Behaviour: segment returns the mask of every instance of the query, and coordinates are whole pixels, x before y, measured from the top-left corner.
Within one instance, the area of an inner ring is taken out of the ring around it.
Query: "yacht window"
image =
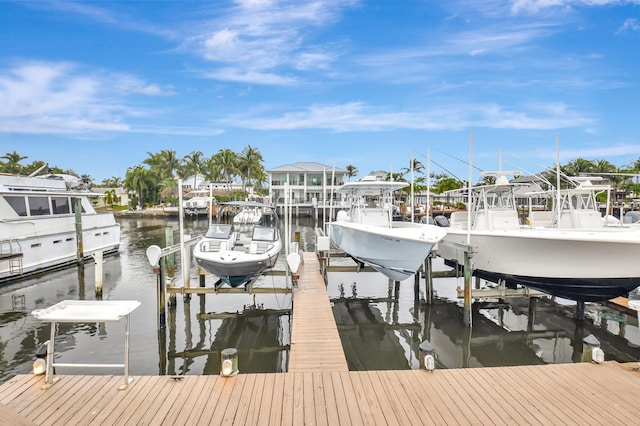
[[[49,197],[39,196],[28,196],[29,207],[29,211],[31,216],[50,215],[49,201]]]
[[[6,196],[4,197],[7,202],[18,215],[19,216],[27,216],[27,212],[26,208],[25,197],[23,196]]]
[[[78,198],[76,197],[71,197],[71,209],[74,214],[75,212],[76,201]],[[85,213],[85,210],[83,206],[82,209],[82,213]]]
[[[51,198],[53,213],[56,214],[70,214],[70,208],[69,201],[68,197],[53,197]]]

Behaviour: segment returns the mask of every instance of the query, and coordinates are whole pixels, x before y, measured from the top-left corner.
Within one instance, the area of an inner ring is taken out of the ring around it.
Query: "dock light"
[[[36,355],[36,359],[33,364],[32,371],[34,375],[40,375],[45,374],[46,370],[46,366],[47,348],[50,341],[47,341],[37,349],[35,355]]]
[[[236,348],[227,348],[221,351],[221,370],[220,374],[224,377],[229,377],[237,375],[239,371],[238,368],[238,354]]]
[[[435,350],[433,346],[429,341],[426,340],[419,345],[420,353],[420,368],[424,369],[430,372],[435,371]]]
[[[599,363],[604,362],[604,352],[600,347],[600,343],[598,339],[591,334],[583,339],[583,351],[582,362],[592,362]]]

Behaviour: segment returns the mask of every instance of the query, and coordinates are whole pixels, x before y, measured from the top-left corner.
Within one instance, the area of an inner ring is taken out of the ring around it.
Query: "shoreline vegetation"
[[[196,175],[212,182],[219,182],[225,184],[225,194],[215,194],[218,202],[230,199],[243,199],[250,187],[256,195],[267,195],[269,190],[268,181],[269,177],[263,165],[264,159],[259,150],[248,144],[240,153],[225,148],[208,157],[198,150],[181,157],[174,150],[163,150],[156,153],[148,152],[148,157],[139,164],[127,168],[124,178],[115,176],[96,184],[88,174],[78,174],[72,170],[66,170],[39,160],[26,165],[21,164],[29,157],[20,155],[17,151],[9,152],[0,157],[0,172],[21,175],[40,173],[66,174],[74,176],[84,187],[123,188],[127,191],[128,205],[121,206],[125,203],[113,188],[104,194],[104,203],[119,215],[168,215],[167,208],[156,211],[154,206],[175,205],[178,201],[178,178],[193,178],[192,187],[197,187]],[[615,201],[628,202],[640,197],[640,157],[629,165],[617,166],[606,160],[589,160],[578,158],[559,166],[563,176],[597,175],[605,177],[611,186]],[[388,173],[387,180],[406,181],[410,172],[418,174],[414,181],[414,191],[418,193],[427,189],[437,194],[464,187],[468,184],[463,179],[452,176],[447,172],[426,174],[424,165],[416,159],[407,161],[411,167],[401,168],[399,173]],[[567,187],[569,183],[562,179],[558,184],[554,168],[550,167],[533,175],[552,187]],[[359,176],[359,170],[354,165],[346,165],[348,179]],[[482,177],[476,184],[493,184],[491,177]],[[234,182],[239,182],[240,189],[231,187]],[[119,208],[124,208],[129,213],[120,213]],[[138,206],[145,206],[144,210],[137,210]]]

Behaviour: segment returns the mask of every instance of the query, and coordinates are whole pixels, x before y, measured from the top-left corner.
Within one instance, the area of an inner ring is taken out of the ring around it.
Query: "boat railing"
[[[0,255],[9,255],[18,253],[22,253],[21,245],[19,240],[15,239],[9,239],[0,241]]]

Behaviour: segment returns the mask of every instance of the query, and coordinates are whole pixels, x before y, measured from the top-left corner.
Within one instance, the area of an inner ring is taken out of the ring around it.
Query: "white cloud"
[[[521,12],[526,12],[532,14],[538,13],[542,10],[557,7],[592,6],[624,5],[625,4],[638,4],[638,0],[512,0],[512,4],[511,9],[512,13],[517,14]]]
[[[384,131],[400,129],[445,130],[457,130],[465,128],[523,129],[545,130],[587,126],[593,124],[594,120],[575,111],[561,103],[554,103],[523,106],[518,109],[505,107],[495,104],[450,104],[436,105],[431,109],[423,111],[392,111],[382,108],[369,106],[361,101],[335,105],[313,105],[303,110],[276,115],[264,116],[265,111],[261,111],[260,116],[232,116],[216,120],[221,125],[262,130],[278,130],[321,129],[338,132],[371,131]]]
[[[353,0],[280,0],[243,0],[236,1],[237,7],[229,9],[221,17],[219,9],[216,19],[207,23],[205,30],[185,42],[185,47],[190,50],[195,49],[203,58],[216,64],[225,69],[236,69],[235,73],[214,70],[205,74],[210,78],[224,79],[230,76],[232,81],[238,81],[234,76],[243,75],[243,81],[254,76],[258,78],[252,83],[261,84],[289,84],[298,80],[286,75],[295,71],[308,71],[324,69],[335,59],[326,45],[311,46],[309,42],[313,40],[313,28],[322,28],[337,21],[343,9],[357,3]],[[272,76],[265,80],[264,75]]]
[[[81,70],[79,66],[68,62],[27,62],[0,71],[0,112],[0,133],[33,133],[77,134],[104,131],[130,131],[132,127],[126,120],[146,115],[150,112],[135,108],[126,98],[133,94],[157,95],[170,93],[156,85],[147,83],[135,77],[119,74],[109,74],[102,72],[88,72]]]
[[[616,33],[616,35],[625,32],[629,31],[634,32],[640,32],[640,25],[637,20],[636,18],[630,18],[626,20],[625,21],[623,25]]]

